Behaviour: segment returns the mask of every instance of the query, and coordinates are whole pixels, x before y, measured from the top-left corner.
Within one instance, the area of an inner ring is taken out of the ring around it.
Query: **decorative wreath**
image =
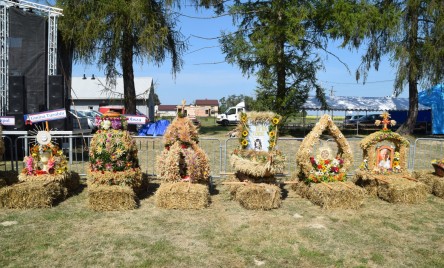
[[[380,130],[382,131],[375,132],[371,134],[366,137],[360,142],[360,146],[363,151],[363,156],[364,160],[360,166],[360,169],[382,174],[397,173],[403,172],[407,170],[407,156],[409,144],[408,140],[399,134],[388,130]],[[393,168],[389,170],[385,170],[377,169],[376,165],[377,157],[377,144],[383,141],[387,141],[393,143],[395,146],[394,151]]]
[[[62,150],[56,144],[50,143],[45,145],[37,144],[31,147],[30,151],[30,155],[25,157],[23,161],[26,166],[22,169],[20,178],[24,180],[26,176],[52,175],[58,175],[67,173],[67,159]],[[48,161],[48,171],[43,171],[39,165],[40,161],[40,157],[43,152],[47,152],[50,153],[50,157]]]
[[[240,113],[240,121],[236,129],[239,139],[239,148],[235,149],[231,157],[230,161],[235,170],[255,177],[263,177],[272,175],[283,171],[285,164],[285,157],[280,151],[276,149],[276,145],[278,137],[278,128],[282,119],[281,116],[271,112],[252,112],[248,113]],[[257,151],[252,149],[248,149],[248,137],[250,134],[250,124],[268,124],[268,128],[267,132],[268,136],[268,151]]]
[[[321,117],[319,121],[308,135],[303,140],[296,156],[297,164],[300,169],[300,173],[304,180],[308,182],[339,181],[345,180],[346,170],[352,165],[353,157],[349,143],[340,130],[334,123],[331,117],[326,114]],[[334,157],[329,151],[328,157],[322,156],[323,153],[318,156],[314,156],[313,148],[324,131],[328,131],[331,134],[338,146],[338,151]]]

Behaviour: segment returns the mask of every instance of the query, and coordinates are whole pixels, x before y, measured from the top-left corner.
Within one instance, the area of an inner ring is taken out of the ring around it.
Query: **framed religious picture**
[[[377,149],[376,166],[376,167],[386,169],[392,169],[393,167],[393,163],[392,163],[394,155],[394,150],[392,147],[388,146],[382,146]]]

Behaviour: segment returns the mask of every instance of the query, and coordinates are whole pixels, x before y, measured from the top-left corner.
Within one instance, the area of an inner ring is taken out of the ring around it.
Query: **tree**
[[[60,18],[59,28],[64,40],[73,45],[74,60],[90,64],[97,61],[98,66],[104,68],[108,83],[113,84],[117,76],[122,75],[123,79],[125,108],[129,114],[136,114],[136,99],[134,79],[133,63],[147,61],[161,64],[168,54],[171,58],[173,76],[182,68],[181,56],[186,48],[186,43],[181,40],[181,34],[174,29],[175,23],[170,14],[166,9],[164,2],[152,0],[97,0],[93,1],[57,0],[56,5],[64,9],[64,16]]]
[[[159,98],[157,94],[155,92],[154,95],[154,105],[161,105],[160,99]]]
[[[224,112],[230,107],[235,106],[242,101],[245,102],[246,108],[248,111],[250,107],[254,102],[254,100],[253,98],[249,96],[245,96],[242,94],[238,95],[230,95],[226,98],[224,97],[219,100],[219,110],[220,112]]]
[[[314,7],[309,1],[287,1],[283,0],[244,2],[236,0],[229,10],[233,17],[234,23],[239,29],[232,34],[224,33],[221,40],[222,50],[226,55],[227,62],[238,65],[242,71],[244,75],[256,74],[258,84],[256,101],[262,104],[258,107],[267,110],[271,110],[286,117],[299,111],[308,96],[310,90],[315,89],[316,95],[323,104],[323,108],[326,108],[324,91],[318,83],[316,77],[316,72],[323,67],[316,50],[325,46],[322,33],[317,32],[313,19]]]
[[[350,14],[350,10],[355,13],[345,18],[336,20],[338,24],[331,28],[336,30],[332,32],[335,37],[344,37],[343,45],[350,44],[356,48],[366,42],[366,50],[362,58],[362,64],[357,73],[357,81],[363,73],[364,83],[368,72],[373,67],[378,71],[379,64],[383,56],[389,56],[391,62],[397,69],[393,92],[397,97],[408,85],[409,99],[409,115],[407,120],[397,131],[402,134],[412,133],[415,126],[418,112],[418,83],[424,88],[428,88],[442,81],[444,74],[444,67],[442,63],[444,59],[444,6],[441,1],[433,0],[407,0],[403,1],[385,0],[367,2],[361,2],[357,4],[353,1],[340,1],[340,5],[334,1],[325,1],[329,9],[324,9],[324,14],[338,17],[346,11]]]

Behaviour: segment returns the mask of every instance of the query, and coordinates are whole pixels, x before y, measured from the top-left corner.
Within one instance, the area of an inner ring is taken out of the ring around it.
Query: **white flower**
[[[108,120],[104,120],[102,123],[102,128],[105,130],[109,129],[111,126],[111,122]]]
[[[339,160],[337,159],[333,159],[332,164],[334,166],[338,166],[339,164]]]

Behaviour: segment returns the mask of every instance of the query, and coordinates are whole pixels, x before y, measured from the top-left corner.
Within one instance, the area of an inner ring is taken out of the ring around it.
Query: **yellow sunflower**
[[[276,133],[274,131],[270,131],[269,133],[269,137],[273,138],[274,136],[275,138]]]
[[[241,116],[241,121],[244,123],[248,122],[247,121],[247,117],[245,114]]]
[[[274,117],[272,121],[274,125],[277,125],[279,122],[279,118],[275,117],[275,119]]]
[[[248,145],[248,141],[245,139],[243,139],[241,143],[242,147],[243,145],[244,147]]]
[[[242,132],[242,136],[245,137],[249,136],[248,135],[248,131],[246,130]]]
[[[275,144],[274,142],[270,142],[269,144],[269,148],[274,148]]]

